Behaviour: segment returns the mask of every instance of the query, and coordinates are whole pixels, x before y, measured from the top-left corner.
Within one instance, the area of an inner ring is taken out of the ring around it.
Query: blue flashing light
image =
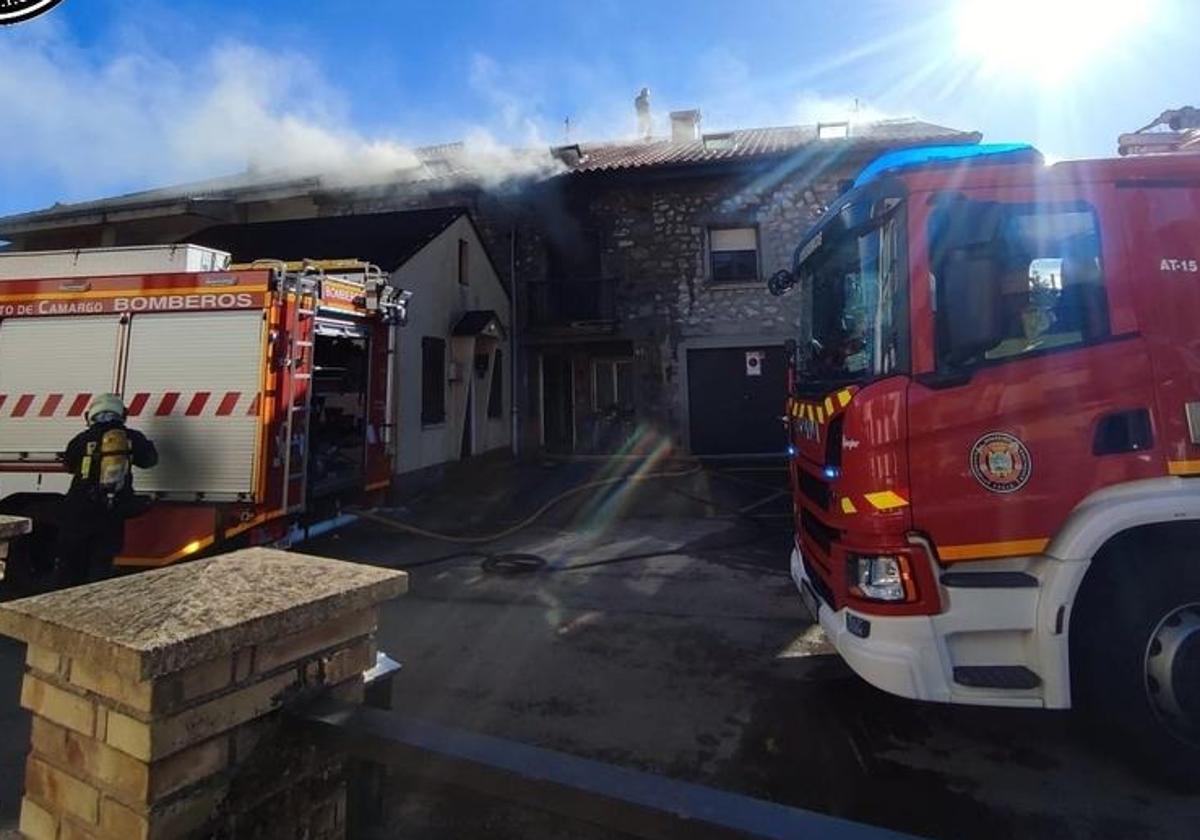
[[[797,453],[797,448],[793,445],[789,445],[787,448],[787,453],[790,457],[794,457]]]
[[[926,146],[898,150],[885,153],[866,166],[855,179],[853,186],[857,188],[875,179],[886,172],[912,168],[931,163],[972,160],[1010,156],[1014,157],[1013,162],[1027,161],[1044,162],[1041,154],[1032,145],[1021,143],[998,143],[992,144]]]
[[[836,480],[840,475],[840,471],[838,467],[832,466],[825,466],[823,470],[824,477],[829,480]]]

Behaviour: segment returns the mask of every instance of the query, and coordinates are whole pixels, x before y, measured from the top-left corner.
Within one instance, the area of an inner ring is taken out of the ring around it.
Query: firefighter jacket
[[[119,421],[95,424],[73,438],[67,446],[63,460],[72,475],[72,481],[67,496],[68,504],[81,512],[106,510],[121,515],[129,515],[134,507],[132,467],[149,468],[158,463],[158,453],[152,442],[138,431],[127,428]]]

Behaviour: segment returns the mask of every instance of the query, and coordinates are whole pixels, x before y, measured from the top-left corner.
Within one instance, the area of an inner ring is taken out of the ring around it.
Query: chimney
[[[670,112],[671,132],[671,139],[673,143],[688,143],[696,141],[700,137],[699,126],[701,119],[701,112],[697,109]]]
[[[650,93],[648,88],[643,87],[635,99],[635,110],[637,117],[639,139],[649,140],[652,135],[653,125],[650,102]]]
[[[575,168],[582,162],[585,156],[583,154],[579,144],[570,144],[551,148],[551,155],[569,168]]]

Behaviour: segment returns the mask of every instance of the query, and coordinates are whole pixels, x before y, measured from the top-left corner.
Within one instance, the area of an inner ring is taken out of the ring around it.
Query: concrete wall
[[[478,454],[511,446],[511,338],[498,342],[485,338],[451,337],[453,327],[467,310],[494,310],[511,337],[512,317],[511,304],[469,219],[463,215],[394,274],[400,285],[413,292],[408,325],[398,328],[395,394],[398,413],[396,473],[406,473],[459,459],[468,400],[473,408],[473,453]],[[425,336],[446,340],[448,376],[451,360],[460,364],[461,378],[446,383],[446,421],[428,427],[421,423],[422,340]],[[503,351],[503,409],[499,418],[488,418],[487,411],[492,376],[496,375],[496,348]],[[458,240],[468,241],[469,284],[458,283]],[[481,379],[474,370],[475,353],[488,353],[491,359],[487,373]]]

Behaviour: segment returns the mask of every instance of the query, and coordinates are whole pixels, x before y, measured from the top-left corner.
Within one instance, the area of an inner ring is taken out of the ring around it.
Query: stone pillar
[[[5,579],[6,565],[8,554],[8,544],[18,537],[30,532],[32,524],[28,518],[0,515],[0,580]]]
[[[248,550],[0,605],[0,630],[29,644],[20,703],[32,712],[32,748],[28,759],[20,825],[23,835],[38,840],[113,838],[128,840],[197,836],[338,838],[345,835],[346,766],[342,757],[308,744],[283,726],[281,709],[327,695],[358,703],[363,693],[362,672],[374,662],[377,604],[405,592],[407,576],[393,571],[265,549]]]

